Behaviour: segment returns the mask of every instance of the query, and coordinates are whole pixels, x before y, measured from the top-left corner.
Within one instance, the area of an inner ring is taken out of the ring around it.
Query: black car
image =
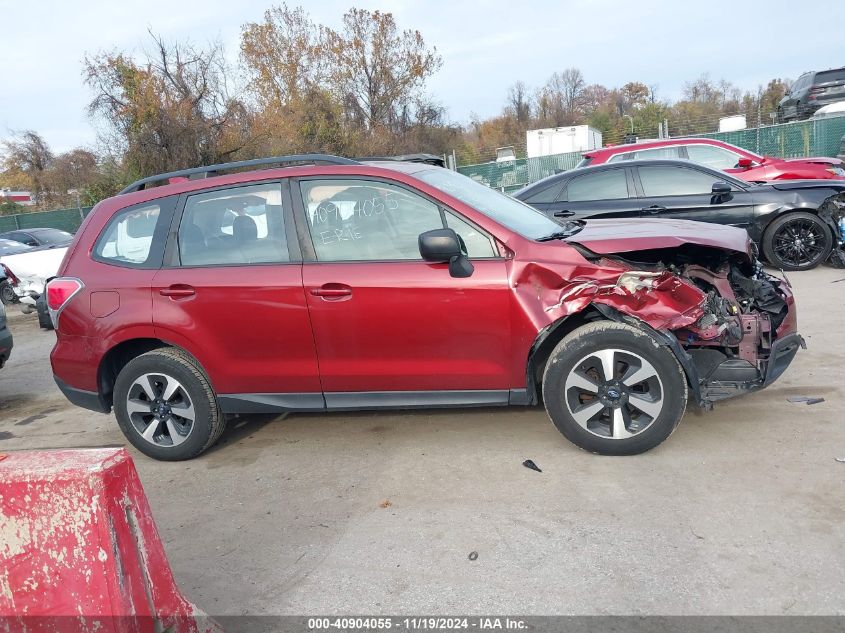
[[[834,253],[835,264],[844,265],[843,239],[839,227],[840,219],[845,217],[845,180],[786,180],[763,184],[754,184],[736,179],[723,172],[686,161],[648,159],[576,169],[548,177],[513,193],[514,197],[558,219],[633,217],[685,219],[744,227],[760,248],[766,260],[775,267],[790,271],[814,268]]]
[[[845,100],[845,67],[817,72],[815,71],[802,74],[792,85],[789,90],[779,103],[777,112],[779,122],[785,122],[809,118],[819,108],[834,102]]]
[[[57,247],[69,245],[73,238],[72,234],[58,229],[50,228],[33,228],[13,231],[0,234],[0,239],[15,241],[33,247]]]

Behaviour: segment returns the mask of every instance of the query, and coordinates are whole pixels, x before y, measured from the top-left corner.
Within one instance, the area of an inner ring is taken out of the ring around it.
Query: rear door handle
[[[175,284],[160,290],[159,292],[161,296],[176,298],[184,298],[194,296],[196,293],[194,288],[188,285],[182,284]]]
[[[314,296],[323,298],[325,300],[341,300],[352,295],[352,288],[344,284],[334,283],[328,283],[318,287],[310,289],[310,294]]]
[[[656,215],[662,213],[660,212],[666,211],[666,207],[661,206],[657,205],[652,205],[652,206],[641,209],[641,213],[645,215]]]

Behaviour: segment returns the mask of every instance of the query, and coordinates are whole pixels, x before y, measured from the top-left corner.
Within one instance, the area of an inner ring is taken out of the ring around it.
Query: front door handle
[[[161,296],[176,298],[185,298],[194,296],[196,293],[194,288],[185,284],[175,284],[160,290],[159,292]]]
[[[666,211],[666,207],[661,206],[657,205],[652,205],[652,206],[640,209],[643,215],[657,215],[664,211]]]
[[[334,283],[327,283],[319,287],[311,288],[309,293],[313,296],[320,297],[328,301],[337,300],[341,300],[352,296],[352,288],[344,284]]]
[[[571,211],[567,210],[559,210],[561,211],[554,212],[554,216],[557,217],[570,217],[574,215],[575,215],[575,213]]]

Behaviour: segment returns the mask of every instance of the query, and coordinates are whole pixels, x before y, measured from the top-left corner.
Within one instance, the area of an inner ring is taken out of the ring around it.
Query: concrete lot
[[[845,464],[834,460],[845,455],[845,271],[826,268],[790,276],[798,295],[800,328],[809,345],[782,379],[766,391],[718,405],[712,413],[689,410],[677,432],[659,448],[638,457],[608,458],[582,453],[557,433],[541,409],[450,410],[433,412],[302,415],[234,421],[216,449],[189,463],[158,463],[132,451],[179,584],[190,599],[211,614],[417,613],[440,614],[845,614]],[[0,450],[119,445],[125,442],[112,417],[70,407],[52,383],[48,355],[55,335],[39,330],[35,315],[25,317],[12,308],[10,322],[16,340],[13,358],[0,373]],[[822,396],[825,402],[811,406],[786,402],[790,395]],[[539,474],[520,465],[528,457],[544,470]]]

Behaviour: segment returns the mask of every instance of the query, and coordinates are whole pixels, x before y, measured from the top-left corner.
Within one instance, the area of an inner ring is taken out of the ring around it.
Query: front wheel
[[[608,455],[632,455],[650,450],[668,438],[680,422],[686,407],[688,390],[685,374],[671,351],[645,332],[627,324],[602,321],[585,325],[571,332],[554,348],[545,368],[542,385],[543,398],[549,417],[560,432],[576,445],[591,452]]]
[[[831,232],[824,222],[816,215],[805,212],[792,212],[775,219],[766,230],[762,242],[762,250],[769,264],[787,271],[795,271],[808,270],[816,267],[827,259],[833,246],[833,240]]]
[[[179,349],[165,348],[145,353],[131,360],[119,373],[114,387],[114,409],[119,426],[128,440],[145,455],[160,460],[175,461],[193,458],[206,450],[215,443],[225,428],[225,418],[218,405],[216,397],[208,380],[194,359]]]

